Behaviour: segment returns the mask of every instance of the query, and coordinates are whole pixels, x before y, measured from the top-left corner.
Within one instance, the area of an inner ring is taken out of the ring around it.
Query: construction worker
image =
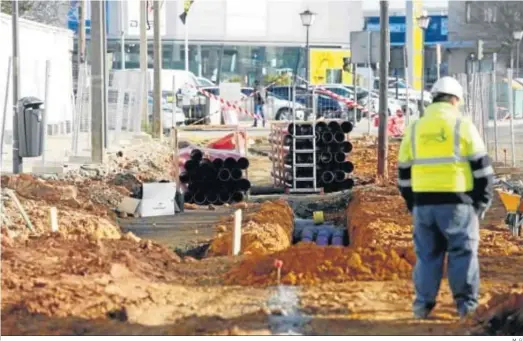
[[[265,89],[261,86],[260,85],[259,81],[256,80],[254,83],[254,106],[255,112],[253,113],[263,120],[262,121],[263,127],[265,127],[265,119],[264,112],[263,108],[265,103],[266,95]],[[257,127],[257,123],[258,119],[256,117],[254,120],[253,127]]]
[[[410,125],[407,129],[400,148],[398,164],[398,186],[409,210],[413,214],[414,228],[413,236],[417,260],[412,274],[415,287],[415,300],[413,304],[413,312],[416,318],[426,319],[435,306],[443,272],[445,252],[448,256],[448,278],[459,315],[463,318],[475,310],[478,303],[479,281],[478,243],[479,239],[479,222],[490,205],[492,197],[493,169],[484,144],[476,128],[470,119],[462,116],[459,111],[458,106],[463,97],[463,88],[453,77],[441,77],[432,87],[433,103],[427,107],[424,116]]]

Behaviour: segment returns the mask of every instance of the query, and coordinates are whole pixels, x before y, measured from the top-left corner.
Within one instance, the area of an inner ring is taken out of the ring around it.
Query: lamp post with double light
[[[305,68],[305,78],[307,82],[310,82],[309,77],[309,52],[310,54],[309,47],[309,31],[310,27],[314,24],[316,13],[312,12],[308,9],[301,13],[300,14],[302,24],[306,29],[306,35]]]
[[[425,81],[425,39],[426,31],[428,27],[430,22],[430,18],[428,15],[427,11],[423,10],[422,15],[417,18],[417,22],[418,26],[422,31],[423,38],[422,41],[422,46],[421,50],[422,54],[421,62],[422,66],[421,71],[422,71],[421,80],[422,85],[421,90],[420,117],[423,116],[425,107],[424,101]]]
[[[516,43],[516,78],[519,78],[520,73],[519,70],[520,50],[520,44],[522,40],[523,36],[523,30],[521,31],[514,31],[513,34],[513,38]],[[511,67],[512,69],[513,65],[511,62]],[[511,59],[513,58],[511,55]]]

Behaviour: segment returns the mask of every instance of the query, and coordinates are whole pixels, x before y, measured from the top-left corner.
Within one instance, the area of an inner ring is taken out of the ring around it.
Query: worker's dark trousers
[[[443,268],[445,252],[448,252],[448,278],[458,312],[462,316],[475,310],[477,303],[479,288],[479,269],[478,254],[479,232],[479,220],[472,206],[463,204],[415,206],[413,210],[414,222],[414,242],[417,259],[413,274],[416,297],[413,306],[414,314],[419,315],[428,312],[434,307],[443,273]]]

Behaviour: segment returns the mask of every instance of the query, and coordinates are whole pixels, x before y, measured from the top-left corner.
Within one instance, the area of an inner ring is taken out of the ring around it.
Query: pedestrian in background
[[[260,85],[259,81],[256,80],[254,83],[254,103],[255,115],[257,115],[258,116],[254,118],[254,122],[253,127],[257,127],[257,123],[258,121],[257,117],[261,118],[262,120],[263,127],[265,127],[264,104],[265,104],[266,94],[265,89]]]
[[[413,215],[414,229],[413,234],[416,258],[413,276],[416,297],[412,307],[416,318],[426,319],[435,306],[443,273],[445,254],[448,254],[448,278],[459,315],[463,318],[473,312],[477,308],[480,282],[478,254],[479,234],[479,223],[491,203],[493,193],[492,186],[494,172],[483,141],[477,129],[469,118],[463,117],[459,111],[459,102],[463,100],[463,90],[458,81],[451,77],[442,77],[432,87],[433,103],[426,108],[425,115],[408,127],[400,147],[398,165],[398,186],[409,210]]]

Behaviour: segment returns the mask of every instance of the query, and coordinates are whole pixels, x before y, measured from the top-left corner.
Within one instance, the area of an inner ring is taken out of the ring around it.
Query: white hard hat
[[[440,94],[446,94],[456,96],[459,100],[463,100],[463,89],[459,82],[452,77],[446,76],[437,80],[433,85],[431,92],[433,96]]]

